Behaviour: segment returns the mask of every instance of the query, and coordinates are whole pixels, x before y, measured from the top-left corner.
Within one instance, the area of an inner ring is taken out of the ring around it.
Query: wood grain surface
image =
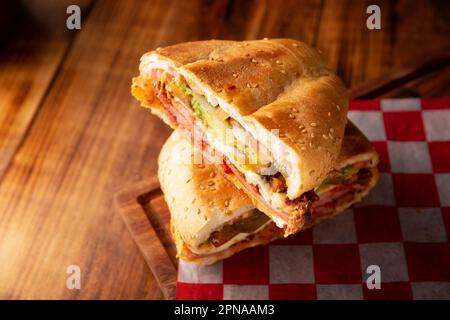
[[[70,42],[70,38],[50,35],[40,36],[31,23],[21,27],[17,26],[17,33],[14,38],[5,36],[0,53],[0,125],[0,178],[2,177],[33,119],[61,62]],[[16,17],[21,17],[21,13],[16,13]]]
[[[176,257],[176,246],[170,231],[170,212],[166,202],[162,191],[159,186],[157,175],[152,175],[139,182],[126,186],[115,195],[118,210],[151,271],[156,283],[164,298],[168,300],[172,300],[176,299],[176,285],[177,279],[178,261]]]
[[[153,48],[183,41],[214,38],[235,39],[240,40],[267,37],[292,37],[310,43],[321,49],[331,68],[338,72],[348,86],[354,86],[385,73],[417,56],[431,54],[448,47],[450,8],[446,1],[341,1],[327,0],[289,1],[142,1],[138,0],[116,1],[93,1],[88,15],[83,9],[81,30],[73,32],[69,40],[54,40],[46,42],[39,38],[10,50],[3,44],[0,51],[0,298],[77,299],[150,299],[162,297],[154,278],[114,206],[113,195],[125,185],[138,181],[155,173],[158,150],[171,130],[139,106],[129,94],[130,78],[137,73],[139,56]],[[391,96],[450,96],[450,68],[446,67],[393,92]],[[366,7],[374,2],[380,6],[382,15],[382,30],[366,29]],[[66,289],[66,267],[72,263],[81,267],[81,290]],[[5,37],[15,39],[19,31],[12,27]],[[60,19],[65,19],[66,15],[63,9]]]
[[[123,188],[115,197],[118,210],[122,217],[130,233],[140,250],[146,262],[150,269],[155,280],[165,299],[173,300],[176,296],[176,290],[177,270],[178,262],[176,256],[176,248],[170,230],[170,213],[163,196],[162,190],[160,189],[157,176],[153,175],[129,186]]]

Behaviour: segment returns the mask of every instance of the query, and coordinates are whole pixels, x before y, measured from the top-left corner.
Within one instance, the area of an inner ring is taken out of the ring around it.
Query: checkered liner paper
[[[311,229],[267,245],[245,250],[222,262],[209,266],[199,266],[193,263],[180,262],[177,287],[177,299],[450,299],[450,99],[384,99],[380,100],[352,101],[348,117],[367,135],[380,155],[380,178],[378,184],[363,201],[332,220],[324,222]],[[381,270],[381,289],[367,289],[366,280],[369,275],[366,270],[369,265],[378,265]]]

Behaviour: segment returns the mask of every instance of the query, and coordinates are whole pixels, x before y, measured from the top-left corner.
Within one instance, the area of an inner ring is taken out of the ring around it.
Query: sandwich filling
[[[269,217],[257,209],[253,209],[248,215],[244,217],[240,217],[236,221],[232,221],[222,226],[220,229],[213,232],[208,239],[205,244],[208,245],[212,245],[215,247],[219,247],[223,245],[232,239],[239,234],[250,234],[254,233],[268,222],[271,221]]]
[[[268,217],[255,208],[248,216],[240,217],[212,233],[208,239],[200,248],[212,245],[221,249],[213,252],[206,250],[202,253],[197,250],[192,250],[183,241],[182,247],[179,251],[180,258],[190,261],[214,260],[224,258],[249,247],[270,242],[283,237],[285,230],[276,226],[274,222],[270,221]],[[340,170],[336,170],[321,186],[318,192],[321,196],[316,196],[314,201],[311,202],[306,215],[308,218],[302,229],[306,229],[310,227],[324,219],[329,218],[342,211],[360,199],[373,185],[376,180],[378,173],[377,169],[369,170],[365,170],[368,168],[357,168],[363,164],[359,162],[357,165],[347,166]],[[238,235],[244,236],[238,241],[234,238]],[[356,175],[351,173],[357,171]]]
[[[133,88],[134,95],[146,104],[154,106],[165,114],[172,127],[179,127],[191,133],[197,132],[207,138],[202,142],[202,146],[220,157],[222,162],[225,173],[234,175],[246,190],[259,200],[261,204],[267,208],[266,212],[274,213],[271,217],[279,228],[285,228],[286,235],[293,233],[302,228],[303,224],[310,222],[312,207],[316,211],[325,214],[329,213],[344,199],[353,199],[355,193],[366,187],[373,174],[374,164],[369,161],[364,161],[346,166],[331,172],[325,180],[316,188],[304,193],[295,199],[291,199],[287,196],[289,168],[278,162],[270,151],[247,131],[218,105],[212,105],[207,98],[191,88],[183,76],[163,69],[153,68],[150,72],[150,77],[146,77],[140,85]],[[219,235],[212,243],[220,243],[231,234],[228,230],[227,236]]]

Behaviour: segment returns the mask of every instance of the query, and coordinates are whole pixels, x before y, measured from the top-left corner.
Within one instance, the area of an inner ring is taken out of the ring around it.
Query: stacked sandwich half
[[[181,258],[202,263],[212,263],[244,249],[290,235],[309,227],[323,219],[330,218],[364,197],[375,184],[378,177],[378,156],[364,135],[347,118],[348,99],[345,88],[339,78],[330,71],[317,51],[303,43],[288,39],[273,39],[242,42],[214,40],[184,43],[152,51],[142,56],[139,76],[133,79],[132,94],[145,106],[176,130],[164,145],[159,158],[159,178],[171,215],[171,230]]]

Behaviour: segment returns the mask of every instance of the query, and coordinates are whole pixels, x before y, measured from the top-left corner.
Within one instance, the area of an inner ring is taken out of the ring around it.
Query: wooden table
[[[349,87],[385,73],[420,55],[425,55],[450,46],[450,6],[444,1],[347,1],[325,0],[290,1],[155,1],[127,0],[123,1],[82,1],[82,30],[67,31],[64,27],[65,7],[53,8],[42,6],[43,1],[23,1],[28,13],[20,6],[13,11],[19,15],[1,36],[0,63],[0,299],[43,299],[159,299],[161,295],[150,272],[114,206],[113,196],[123,186],[143,179],[156,172],[156,159],[159,149],[170,130],[135,101],[130,94],[131,77],[136,75],[140,54],[156,47],[189,40],[216,38],[241,40],[268,37],[293,37],[320,48],[332,69],[336,70]],[[390,93],[389,96],[418,96],[437,97],[450,95],[450,68],[446,67]],[[381,7],[382,30],[366,29],[366,7],[374,2]],[[81,267],[81,290],[66,289],[67,266],[75,264]]]

